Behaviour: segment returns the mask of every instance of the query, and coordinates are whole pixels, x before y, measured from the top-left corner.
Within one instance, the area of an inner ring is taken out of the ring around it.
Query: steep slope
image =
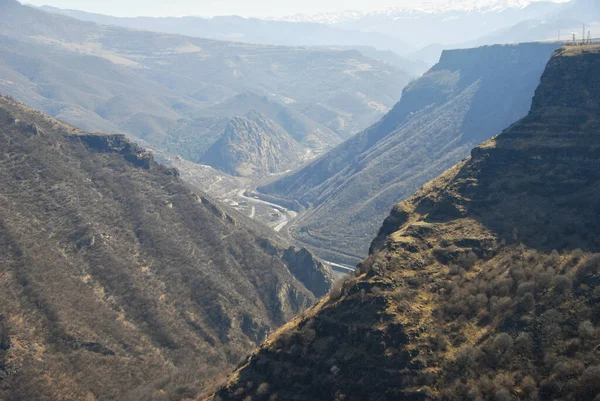
[[[203,382],[235,362],[274,328],[282,324],[316,299],[301,281],[321,296],[331,275],[304,250],[286,249],[285,244],[259,228],[249,228],[234,212],[224,211],[205,196],[193,193],[181,182],[176,171],[154,163],[152,156],[120,135],[88,134],[0,96],[0,288],[0,398],[7,400],[131,400],[167,397],[173,400],[192,397],[204,387]]]
[[[468,155],[470,149],[526,114],[543,69],[556,45],[532,43],[506,46],[493,46],[464,50],[445,51],[439,63],[421,78],[407,86],[400,101],[381,121],[332,150],[319,159],[298,171],[260,189],[264,193],[277,197],[297,200],[309,210],[297,222],[292,234],[327,258],[351,261],[357,261],[366,255],[370,241],[377,231],[379,221],[383,220],[393,204],[406,198],[420,186]]]
[[[372,255],[361,264],[357,273],[316,307],[284,327],[249,357],[218,393],[215,400],[511,400],[595,400],[600,392],[599,311],[600,289],[600,230],[599,226],[600,156],[600,46],[558,49],[548,64],[528,115],[496,137],[475,148],[469,158],[426,185],[408,200],[397,205],[384,223],[372,247]]]
[[[285,130],[262,114],[255,111],[251,111],[245,115],[231,118],[228,123],[222,135],[206,152],[200,160],[202,162],[225,172],[239,176],[259,176],[282,172],[299,165],[305,152]]]
[[[200,109],[214,105],[241,93],[250,92],[262,95],[276,95],[299,103],[322,104],[334,111],[345,127],[355,127],[353,134],[375,117],[380,117],[393,105],[410,76],[397,68],[367,57],[356,51],[283,47],[226,42],[98,25],[24,6],[15,0],[3,0],[0,4],[0,91],[57,117],[91,131],[124,132],[162,147],[166,145],[165,136],[181,117],[191,117]],[[326,144],[333,147],[339,140]]]

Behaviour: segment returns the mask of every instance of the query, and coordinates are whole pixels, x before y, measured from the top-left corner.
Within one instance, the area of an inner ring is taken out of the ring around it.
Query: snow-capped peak
[[[445,0],[416,2],[409,6],[389,8],[382,10],[369,12],[355,11],[345,11],[337,13],[323,13],[311,15],[297,14],[296,15],[269,19],[296,22],[314,22],[328,24],[332,24],[356,21],[368,16],[386,16],[393,17],[401,15],[425,13],[426,14],[441,14],[454,11],[475,12],[485,13],[492,12],[500,12],[509,9],[521,9],[526,7],[532,3],[539,0]],[[569,0],[546,0],[557,3]]]

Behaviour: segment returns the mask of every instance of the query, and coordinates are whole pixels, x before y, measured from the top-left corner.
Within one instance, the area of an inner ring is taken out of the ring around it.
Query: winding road
[[[251,197],[246,196],[247,189],[242,189],[237,192],[237,196],[249,202],[267,205],[278,210],[282,213],[281,219],[273,229],[277,232],[281,231],[290,221],[297,217],[297,213],[277,204]],[[348,265],[322,260],[325,264],[329,265],[332,269],[342,273],[351,273],[355,271],[355,267]],[[253,205],[249,217],[253,218],[255,217],[256,209]]]
[[[321,261],[329,265],[332,269],[340,271],[344,273],[349,273],[354,272],[356,268],[351,266],[332,262],[330,261],[323,260]]]
[[[282,213],[280,221],[278,221],[276,226],[274,227],[274,231],[279,232],[293,219],[297,216],[297,213],[289,210],[283,206],[279,205],[259,199],[246,196],[247,189],[242,189],[237,192],[237,196],[249,202],[262,204],[267,205],[278,210]],[[255,211],[255,207],[253,206],[249,217],[254,219]]]

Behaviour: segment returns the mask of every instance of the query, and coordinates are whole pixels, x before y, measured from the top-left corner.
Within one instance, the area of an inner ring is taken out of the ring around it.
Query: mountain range
[[[83,11],[64,9],[43,5],[42,10],[104,25],[122,26],[127,28],[161,32],[181,35],[239,42],[268,44],[288,46],[348,46],[353,47],[367,46],[392,51],[399,54],[405,54],[417,49],[407,43],[390,36],[379,33],[337,28],[316,22],[305,22],[299,23],[252,18],[245,18],[238,16],[220,16],[209,18],[188,16],[184,17],[140,17],[128,18],[89,13]]]
[[[204,400],[219,401],[487,401],[534,400],[599,401],[600,391],[600,45],[565,46],[560,41],[485,45],[529,38],[536,40],[585,22],[594,33],[600,19],[598,0],[576,0],[563,4],[517,0],[452,0],[439,6],[265,20],[238,17],[120,18],[0,0],[0,93],[0,120],[0,399],[14,401]],[[336,283],[332,271],[311,252],[327,260],[346,274]],[[425,67],[429,57],[440,60],[416,80]],[[443,50],[458,43],[474,48]]]
[[[476,41],[477,44],[502,43],[521,41],[533,41],[556,40],[571,41],[574,33],[576,41],[580,41],[587,38],[589,33],[592,38],[600,38],[600,4],[593,0],[574,0],[539,18],[528,19],[515,25],[492,33]],[[584,23],[587,26],[584,33],[582,27]]]
[[[600,189],[600,74],[600,46],[571,46],[556,50],[544,71],[527,116],[472,150],[471,155],[419,189],[412,197],[394,207],[372,244],[370,256],[359,265],[357,273],[338,285],[318,305],[284,326],[244,361],[215,394],[213,400],[403,400],[596,400],[600,394],[599,313],[600,290],[599,193]]]
[[[526,0],[450,0],[442,2],[426,1],[419,3],[415,3],[405,7],[389,7],[383,10],[369,11],[350,11],[322,13],[312,15],[296,14],[296,15],[280,17],[270,19],[277,20],[299,22],[315,22],[325,24],[331,24],[353,22],[369,16],[386,15],[386,16],[395,17],[405,14],[417,14],[421,13],[440,14],[456,11],[486,13],[491,12],[500,12],[512,9],[523,9],[531,5],[535,5],[536,1]],[[543,3],[560,3],[563,1],[547,2],[542,0]]]
[[[450,49],[460,47],[477,47],[483,45],[537,41],[555,41],[564,43],[572,42],[573,33],[577,42],[581,42],[583,34],[583,39],[587,39],[589,33],[591,37],[596,39],[600,38],[600,10],[597,0],[573,0],[569,2],[554,5],[548,8],[543,6],[537,16],[535,13],[530,15],[518,22],[487,32],[483,35],[469,38],[461,42],[451,44],[433,43],[411,55],[426,62],[436,62],[442,49]],[[583,23],[586,27],[584,34],[583,30]]]
[[[322,148],[331,147],[376,120],[392,106],[411,75],[385,63],[364,56],[356,50],[338,50],[326,48],[296,48],[227,42],[98,25],[24,6],[14,0],[1,0],[0,5],[0,91],[47,113],[89,131],[118,132],[142,139],[163,150],[174,140],[167,135],[183,119],[189,119],[202,114],[201,110],[226,102],[243,93],[252,93],[279,103],[290,114],[315,126],[329,125],[327,141],[306,144]],[[292,137],[303,133],[288,132]]]
[[[526,114],[546,63],[559,44],[529,43],[531,44],[489,46],[473,49],[445,51],[438,63],[419,79],[406,87],[400,100],[388,114],[377,123],[343,143],[306,166],[258,189],[272,200],[282,199],[295,200],[304,211],[289,231],[294,237],[327,259],[354,264],[367,254],[370,242],[391,205],[406,198],[422,185],[467,156],[471,148],[494,135]]]
[[[468,2],[462,1],[448,2],[425,2],[420,6],[405,8],[393,8],[354,15],[350,18],[333,19],[329,25],[338,28],[376,32],[404,40],[412,38],[408,43],[418,48],[436,43],[444,45],[455,45],[465,43],[481,37],[500,29],[507,28],[525,20],[542,17],[560,8],[561,4],[544,1],[537,2],[487,1],[476,1]]]

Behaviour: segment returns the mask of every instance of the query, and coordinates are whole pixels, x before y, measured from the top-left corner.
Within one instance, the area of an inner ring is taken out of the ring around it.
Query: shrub
[[[514,344],[514,348],[517,353],[522,356],[525,356],[531,353],[532,348],[533,344],[530,334],[522,332],[516,337]]]
[[[534,379],[530,376],[525,376],[522,380],[520,385],[523,397],[527,400],[534,400],[538,399],[538,394],[537,385]]]
[[[567,381],[571,379],[579,376],[583,371],[585,367],[581,361],[573,360],[561,360],[555,364],[552,370],[556,378],[557,378],[563,381]]]
[[[0,352],[4,351],[9,349],[11,344],[9,331],[7,326],[4,322],[2,315],[0,315]]]
[[[578,284],[590,277],[599,273],[600,269],[600,254],[594,254],[582,262],[577,269],[576,273],[576,277]]]
[[[575,356],[578,351],[580,350],[581,346],[581,340],[578,338],[574,338],[572,339],[571,339],[567,342],[565,352],[564,352],[567,356],[571,357]]]
[[[493,382],[495,387],[499,388],[512,389],[513,389],[515,384],[514,381],[513,377],[507,374],[500,373],[502,374],[499,374],[495,377]]]
[[[552,274],[548,272],[547,272],[539,274],[536,278],[536,283],[537,287],[540,291],[544,291],[548,289],[552,286],[553,282],[553,274]]]
[[[468,370],[474,368],[476,364],[477,360],[481,354],[479,349],[470,345],[466,345],[459,349],[457,353],[455,361],[457,365],[460,369]]]
[[[433,339],[433,345],[436,350],[444,351],[447,349],[448,343],[448,339],[446,335],[444,335],[441,331],[437,331],[436,334]]]
[[[457,262],[461,267],[468,271],[469,270],[474,266],[478,259],[477,255],[474,252],[470,251],[468,253],[462,254],[458,257]]]
[[[468,401],[483,401],[483,396],[482,398],[481,392],[477,386],[472,386],[469,390],[466,397]]]
[[[535,307],[535,299],[532,293],[531,292],[527,292],[519,301],[519,310],[522,312],[528,312],[532,311]]]
[[[500,388],[495,392],[494,396],[494,400],[497,401],[510,401],[513,399],[511,394],[509,390],[505,388]]]
[[[493,348],[498,352],[502,354],[506,354],[506,353],[511,351],[513,347],[513,341],[510,335],[506,333],[500,333],[494,338],[493,343]]]
[[[579,262],[583,256],[584,252],[580,249],[578,248],[571,253],[572,261],[577,262]]]
[[[259,396],[265,396],[269,394],[270,388],[269,384],[265,382],[262,382],[258,387],[256,393]]]
[[[582,398],[585,397],[585,399],[592,399],[600,393],[600,366],[591,366],[584,371],[580,381],[580,390]]]
[[[571,280],[568,276],[564,275],[560,275],[553,278],[553,287],[555,292],[559,294],[562,294],[567,292],[571,285]]]
[[[579,336],[584,343],[591,340],[595,339],[597,336],[598,331],[597,330],[594,326],[591,321],[587,320],[579,324],[578,331]]]
[[[346,284],[347,283],[351,281],[353,277],[350,275],[346,275],[333,283],[329,292],[329,295],[330,299],[334,301],[339,299],[342,295],[343,294],[343,290]]]
[[[516,295],[520,297],[526,294],[527,293],[535,293],[536,289],[536,283],[534,282],[524,282],[520,284],[519,284]]]
[[[557,250],[553,250],[549,256],[547,257],[545,262],[546,266],[554,266],[559,264],[560,262],[560,256]]]

